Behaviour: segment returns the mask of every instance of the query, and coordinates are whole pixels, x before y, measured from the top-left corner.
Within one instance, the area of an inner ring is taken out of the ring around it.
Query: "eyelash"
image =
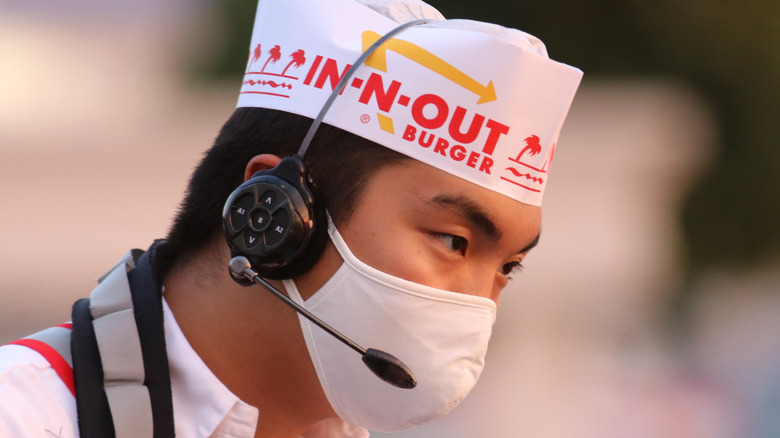
[[[442,241],[449,251],[457,253],[464,255],[468,246],[468,241],[464,238],[459,236],[443,233],[437,233],[436,237]],[[455,248],[455,247],[447,244],[446,241],[447,239],[451,243],[459,242],[459,248]]]
[[[437,233],[435,237],[439,238],[449,251],[458,253],[462,255],[464,254],[468,246],[468,241],[464,238],[459,236],[443,233]],[[511,280],[514,275],[520,273],[524,266],[518,261],[513,261],[502,265],[501,274]],[[459,242],[459,250],[446,243],[447,239],[450,243]]]
[[[514,261],[506,263],[502,267],[502,274],[506,277],[511,280],[515,274],[519,274],[523,269],[523,265],[518,261]]]

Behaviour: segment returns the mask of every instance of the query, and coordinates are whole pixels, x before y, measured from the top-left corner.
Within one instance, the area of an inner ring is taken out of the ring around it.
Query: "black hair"
[[[184,198],[167,237],[166,253],[167,265],[186,260],[201,251],[218,235],[222,235],[222,212],[224,204],[231,192],[243,182],[246,165],[254,155],[266,153],[283,157],[295,154],[312,122],[310,118],[281,111],[258,108],[238,108],[223,126],[212,147],[207,151],[192,175]],[[319,128],[304,159],[322,202],[337,225],[348,220],[369,178],[381,167],[403,161],[408,157],[378,144],[335,127],[323,124]]]

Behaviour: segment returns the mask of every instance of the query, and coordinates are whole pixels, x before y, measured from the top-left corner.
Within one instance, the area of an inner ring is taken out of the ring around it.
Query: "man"
[[[548,59],[542,42],[520,31],[464,20],[445,21],[437,11],[419,1],[261,0],[237,108],[192,176],[185,200],[166,241],[156,243],[141,257],[126,258],[109,272],[87,302],[74,305],[72,344],[75,375],[62,362],[62,334],[37,336],[0,348],[0,436],[76,436],[93,427],[92,411],[104,410],[119,436],[153,436],[169,436],[234,436],[238,437],[367,436],[367,430],[395,431],[421,424],[448,413],[468,394],[481,372],[500,292],[539,238],[542,196],[557,136],[582,73]],[[380,371],[367,369],[352,349],[262,288],[245,286],[256,271],[293,301],[361,346],[378,349]],[[325,121],[315,132],[310,149],[300,150],[313,119]],[[398,380],[383,374],[388,361],[411,373]],[[86,395],[96,374],[99,388],[95,405]],[[101,365],[94,369],[78,363],[91,354]],[[228,271],[243,256],[252,267]]]

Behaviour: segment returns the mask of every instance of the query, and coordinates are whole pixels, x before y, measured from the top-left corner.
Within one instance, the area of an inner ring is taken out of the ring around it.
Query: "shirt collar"
[[[229,436],[235,438],[253,438],[259,415],[258,409],[242,401],[235,395],[214,375],[188,343],[167,303],[163,297],[164,326],[171,377],[175,430],[177,436],[198,438],[216,436]],[[304,433],[301,438],[368,438],[369,434],[367,430],[349,425],[338,418],[330,418],[317,423]]]
[[[177,436],[200,438],[213,436],[216,431],[235,438],[254,437],[258,416],[258,409],[242,401],[227,388],[209,369],[189,344],[178,325],[168,305],[163,298],[164,324],[171,376],[175,431]]]

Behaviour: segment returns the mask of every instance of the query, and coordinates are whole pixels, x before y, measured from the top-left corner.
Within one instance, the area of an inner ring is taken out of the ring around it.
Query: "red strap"
[[[75,389],[73,371],[71,367],[56,350],[47,344],[37,340],[31,339],[21,339],[10,343],[11,344],[24,346],[32,349],[39,353],[47,360],[63,382],[75,397]]]

